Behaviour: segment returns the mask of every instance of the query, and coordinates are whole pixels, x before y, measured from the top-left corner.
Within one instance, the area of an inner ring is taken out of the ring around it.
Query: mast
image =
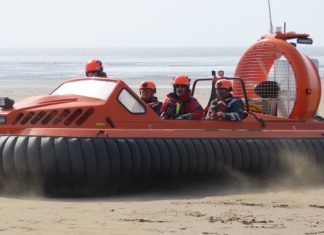
[[[272,35],[273,31],[273,28],[271,14],[270,4],[270,0],[268,0],[269,15],[270,21],[270,29],[269,31]]]

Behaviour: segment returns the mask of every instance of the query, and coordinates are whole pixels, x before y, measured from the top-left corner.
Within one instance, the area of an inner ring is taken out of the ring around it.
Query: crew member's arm
[[[225,113],[223,113],[224,119],[225,120],[239,121],[243,119],[244,109],[243,103],[240,100],[236,99],[232,99],[230,103],[228,104],[229,106],[229,111]]]

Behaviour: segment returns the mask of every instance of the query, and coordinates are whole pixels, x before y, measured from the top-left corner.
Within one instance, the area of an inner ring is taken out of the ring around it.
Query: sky
[[[270,26],[268,0],[96,0],[92,1],[78,0],[0,0],[1,5],[0,12],[0,48],[70,48],[115,47],[243,47],[248,46],[259,39],[261,35],[269,33]],[[286,31],[293,31],[299,33],[308,33],[314,42],[313,46],[324,46],[324,16],[323,12],[324,6],[324,0],[270,0],[272,21],[273,27],[286,25]]]

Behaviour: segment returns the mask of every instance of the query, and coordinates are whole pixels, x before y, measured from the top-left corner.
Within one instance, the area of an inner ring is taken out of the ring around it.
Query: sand
[[[243,193],[233,190],[228,192],[212,191],[196,191],[174,194],[136,195],[94,199],[68,199],[18,198],[0,197],[0,231],[4,234],[295,234],[324,234],[324,204],[323,199],[324,189],[299,188],[280,191],[269,191],[255,190]]]
[[[224,187],[208,186],[199,188],[195,187],[187,189],[168,192],[136,194],[101,198],[61,198],[53,199],[29,196],[16,197],[5,195],[0,195],[0,234],[139,234],[240,234],[324,234],[324,186],[310,183],[307,186],[288,182],[281,185],[263,187],[251,184],[247,187],[240,183],[235,185]],[[8,81],[5,88],[0,88],[0,96],[7,96],[14,99],[18,102],[27,97],[37,95],[45,95],[51,92],[60,82],[56,81],[45,81],[37,82],[38,87],[32,86],[34,81]],[[207,102],[209,95],[209,90],[198,91],[196,96],[200,102]],[[159,88],[157,95],[162,101],[171,88]],[[140,81],[133,81],[129,82],[135,86]]]

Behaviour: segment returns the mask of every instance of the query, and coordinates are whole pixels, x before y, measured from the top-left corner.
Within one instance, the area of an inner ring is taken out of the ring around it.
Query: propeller
[[[289,63],[285,57],[283,57],[283,58],[279,60],[275,60],[273,68],[274,68],[274,78],[276,82],[280,85],[280,89],[278,95],[279,100],[277,104],[278,108],[278,111],[277,116],[284,117],[288,117],[290,114],[294,105],[296,97],[296,83],[294,73],[292,68]]]

